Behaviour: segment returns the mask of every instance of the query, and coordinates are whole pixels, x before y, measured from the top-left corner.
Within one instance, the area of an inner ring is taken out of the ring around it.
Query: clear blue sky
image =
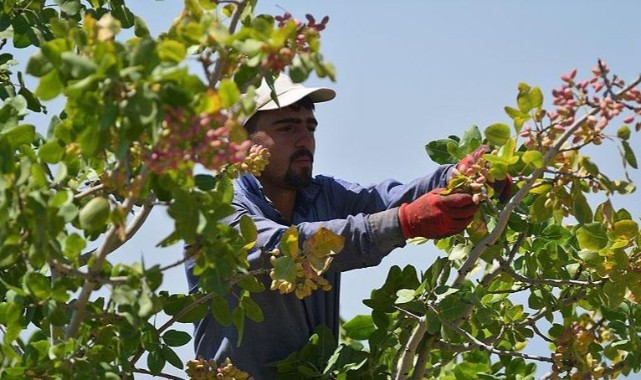
[[[509,122],[502,107],[515,104],[516,86],[521,81],[541,87],[546,96],[560,84],[559,76],[576,67],[580,76],[588,75],[598,58],[604,58],[613,71],[628,80],[641,73],[641,36],[639,32],[641,4],[634,0],[607,1],[551,0],[532,1],[518,0],[415,1],[280,0],[259,2],[260,12],[282,15],[284,8],[301,20],[308,12],[319,18],[329,14],[330,21],[322,39],[322,52],[337,67],[337,83],[312,77],[307,83],[332,86],[338,93],[334,101],[318,105],[316,115],[319,121],[315,172],[365,184],[373,183],[391,177],[405,182],[429,172],[435,166],[423,151],[428,141],[460,134],[474,123],[482,129],[495,122]],[[380,266],[344,274],[341,313],[344,318],[370,312],[360,301],[368,297],[371,289],[381,286],[390,266],[410,264],[425,270],[437,255],[443,254],[429,244],[394,251]],[[112,258],[138,262],[143,255],[147,266],[157,262],[168,263],[180,258],[181,250],[178,246],[163,250],[153,249],[154,243],[172,227],[162,211],[157,209],[141,233]],[[135,0],[128,3],[135,13],[144,17],[154,34],[166,29],[180,10],[182,1]],[[594,156],[602,169],[617,168],[620,161],[615,144],[605,144],[610,146]],[[187,287],[180,267],[167,274],[165,285],[170,292],[185,292]],[[640,198],[637,192],[619,203],[619,207],[637,210]],[[190,346],[179,352],[185,361],[192,355]],[[641,147],[641,137],[637,133],[631,142],[633,147]],[[641,177],[636,170],[632,176],[641,184]]]

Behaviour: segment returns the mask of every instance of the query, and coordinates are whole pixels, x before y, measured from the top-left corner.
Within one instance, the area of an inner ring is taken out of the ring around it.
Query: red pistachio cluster
[[[234,128],[239,128],[237,121],[220,113],[192,114],[181,108],[167,108],[165,112],[162,128],[160,135],[156,143],[144,158],[146,165],[154,172],[160,174],[180,168],[188,170],[190,162],[199,163],[209,170],[218,171],[227,164],[237,164],[243,162],[251,145],[250,140],[236,141],[230,136],[230,131]]]
[[[540,148],[544,151],[555,143],[556,139],[570,126],[574,124],[578,111],[582,109],[597,110],[595,114],[588,117],[571,136],[571,143],[580,146],[592,143],[596,145],[600,145],[605,135],[603,131],[612,120],[623,112],[626,108],[633,111],[632,115],[625,118],[623,122],[629,124],[634,122],[637,117],[641,116],[641,91],[635,88],[631,89],[620,96],[615,95],[625,87],[624,81],[616,77],[610,78],[607,66],[603,61],[599,61],[598,65],[591,70],[593,75],[589,80],[576,81],[577,70],[573,69],[567,74],[560,76],[563,84],[552,92],[555,111],[544,111],[543,115],[548,117],[549,125],[545,127],[539,124],[534,127],[526,124],[522,129],[520,135],[526,139],[526,145],[534,149]],[[637,131],[641,129],[641,122],[637,122],[635,127]]]
[[[295,38],[290,39],[281,47],[275,47],[265,46],[263,51],[267,54],[261,63],[262,68],[275,72],[279,72],[291,64],[297,52],[302,53],[306,53],[312,50],[312,46],[318,38],[321,31],[324,30],[329,20],[329,16],[325,16],[319,24],[311,14],[306,15],[307,22],[305,23],[293,18],[289,12],[285,12],[282,16],[276,16],[275,19],[278,22],[277,26],[282,29],[290,27],[292,22],[296,28],[296,34]]]

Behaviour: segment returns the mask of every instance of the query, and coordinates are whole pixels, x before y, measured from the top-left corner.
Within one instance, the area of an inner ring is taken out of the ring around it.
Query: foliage
[[[468,129],[461,138],[453,136],[428,143],[425,150],[436,163],[455,163],[485,143],[491,148],[474,167],[457,167],[446,191],[472,192],[482,208],[465,232],[434,243],[447,254],[419,275],[413,266],[392,268],[383,286],[363,302],[372,309],[371,316],[360,316],[344,324],[344,342],[336,352],[350,350],[359,353],[357,367],[335,366],[314,378],[330,378],[339,374],[348,378],[371,378],[420,379],[426,377],[466,379],[534,378],[537,362],[548,363],[552,370],[546,378],[610,378],[641,370],[639,319],[641,315],[640,225],[628,210],[615,208],[613,196],[632,194],[636,187],[627,180],[611,180],[585,152],[607,140],[620,144],[621,162],[627,177],[628,168],[637,168],[637,158],[628,141],[633,128],[640,131],[641,99],[641,77],[626,85],[622,79],[610,74],[605,62],[599,61],[590,79],[578,81],[576,69],[562,77],[562,87],[553,90],[553,110],[545,110],[542,90],[522,83],[518,86],[517,106],[504,108],[513,124],[495,123],[482,130],[475,126]],[[514,196],[505,204],[494,199],[492,182],[504,180],[508,174],[514,179]],[[526,352],[533,338],[549,343],[550,354]],[[606,126],[623,121],[618,129],[608,134]]]
[[[322,275],[344,243],[326,229],[300,243],[295,227],[283,235],[279,251],[271,252],[273,268],[251,268],[245,255],[254,248],[257,231],[249,218],[242,218],[238,231],[220,221],[232,212],[232,179],[246,171],[259,174],[269,155],[261,147],[250,147],[241,124],[255,109],[251,95],[262,77],[272,84],[275,75],[286,69],[295,82],[314,74],[334,78],[334,70],[320,55],[320,34],[328,19],[298,21],[289,16],[255,15],[256,0],[220,1],[186,0],[184,10],[165,33],[152,37],[142,18],[132,13],[123,0],[68,0],[44,1],[6,0],[0,8],[0,45],[35,51],[27,63],[17,62],[11,53],[0,53],[0,329],[0,378],[130,378],[138,372],[176,379],[165,372],[165,364],[185,368],[173,349],[189,343],[191,337],[173,325],[199,320],[211,309],[218,322],[235,325],[241,336],[245,318],[260,322],[263,314],[251,294],[266,290],[256,276],[270,274],[273,288],[302,297],[328,287]],[[339,346],[326,328],[319,327],[306,346],[275,365],[285,378],[532,378],[538,361],[552,364],[551,377],[613,377],[641,370],[640,344],[641,254],[638,223],[628,210],[615,208],[613,194],[630,194],[636,189],[628,179],[612,180],[585,151],[610,140],[619,144],[624,172],[639,165],[628,137],[641,128],[639,78],[626,85],[600,61],[587,80],[576,80],[576,70],[562,77],[562,87],[552,90],[552,109],[545,109],[543,90],[520,83],[515,106],[504,108],[511,122],[467,129],[462,137],[452,136],[426,144],[427,153],[436,163],[454,163],[484,143],[491,147],[476,167],[458,169],[447,191],[470,191],[483,206],[465,233],[435,242],[446,254],[422,272],[413,267],[392,268],[383,286],[365,300],[373,313],[345,322]],[[194,273],[201,276],[200,292],[188,295],[160,292],[164,271],[185,261],[163,267],[111,262],[108,256],[131,238],[155,206],[164,206],[175,224],[172,233],[155,243],[162,247],[180,243],[195,262]],[[245,378],[250,376],[232,364],[195,359],[186,364],[187,375],[193,378]],[[63,98],[65,109],[51,116],[47,133],[27,122],[30,115],[49,112],[46,101]],[[491,184],[509,176],[514,179],[514,195],[506,204],[495,201]],[[550,355],[527,353],[528,343],[535,337],[550,343]],[[231,310],[223,296],[233,291],[241,302]],[[24,84],[25,74],[39,80],[33,89]],[[167,322],[157,326],[157,316],[167,316]]]
[[[216,305],[215,316],[242,329],[244,318],[260,319],[261,314],[250,294],[265,289],[255,277],[262,269],[250,268],[245,256],[257,237],[254,225],[249,219],[243,221],[239,232],[220,221],[231,213],[232,178],[246,171],[260,173],[269,155],[264,148],[250,146],[241,124],[255,108],[251,95],[263,76],[269,81],[287,66],[294,81],[304,81],[311,73],[334,78],[333,69],[319,54],[319,37],[328,19],[318,22],[310,15],[304,23],[288,16],[255,15],[256,0],[229,2],[189,0],[167,32],[152,37],[143,18],[132,13],[123,0],[68,0],[55,2],[10,0],[0,6],[0,36],[3,45],[34,51],[28,62],[17,62],[11,53],[0,54],[0,243],[0,274],[1,378],[127,378],[138,372],[170,377],[162,372],[166,364],[182,369],[184,365],[173,349],[189,343],[190,335],[171,328],[177,322],[191,322],[203,316],[210,301]],[[172,234],[154,242],[163,247],[178,243],[187,245],[186,256],[195,258],[194,273],[202,276],[202,293],[188,295],[159,292],[165,270],[184,263],[185,258],[165,267],[111,263],[108,257],[135,234],[153,207],[164,206],[175,223]],[[24,121],[33,113],[47,113],[46,101],[63,98],[64,110],[52,116],[47,132]],[[231,311],[222,296],[235,289],[242,301]],[[25,73],[39,80],[33,90],[24,83]],[[155,323],[157,315],[166,315],[169,320],[160,326]],[[195,174],[200,167],[212,174]],[[147,353],[146,366],[138,362]]]

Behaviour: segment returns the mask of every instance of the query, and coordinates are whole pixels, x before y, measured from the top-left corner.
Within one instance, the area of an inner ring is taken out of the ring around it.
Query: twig
[[[104,277],[99,275],[99,273],[94,275],[94,274],[84,272],[77,269],[73,267],[59,262],[54,260],[49,260],[48,263],[51,268],[58,273],[68,275],[79,278],[89,281],[97,282],[102,284],[106,284],[115,285],[126,283],[129,279],[125,276],[117,277]]]
[[[517,207],[533,186],[535,181],[543,174],[544,168],[550,162],[551,162],[565,143],[589,116],[593,116],[599,112],[599,108],[594,108],[576,121],[564,132],[550,149],[544,154],[542,168],[538,168],[534,170],[530,177],[513,197],[499,213],[497,223],[494,229],[479,242],[472,250],[468,257],[459,270],[459,274],[453,282],[453,287],[459,287],[473,268],[484,251],[490,246],[494,244],[506,228],[509,218],[510,213]],[[615,96],[615,98],[635,87],[641,82],[641,75]]]
[[[601,280],[593,282],[576,280],[568,279],[569,280],[559,279],[551,279],[545,278],[539,279],[526,277],[516,272],[508,266],[504,266],[503,271],[511,276],[517,280],[524,283],[534,285],[547,285],[559,287],[568,285],[570,286],[593,287],[599,286],[603,284],[605,280]]]
[[[111,248],[111,252],[119,248],[133,237],[144,223],[154,207],[155,201],[155,197],[151,195],[143,204],[140,210],[136,214],[134,218],[127,227],[124,240],[117,240]],[[80,264],[83,265],[87,264],[89,260],[97,251],[97,248],[81,254],[80,260]],[[128,214],[131,210],[131,208],[125,212]]]
[[[421,343],[421,350],[419,350],[414,368],[414,371],[412,375],[412,380],[420,380],[424,379],[428,361],[431,353],[430,351],[422,349],[423,347],[432,344],[428,342],[435,339],[435,335],[428,338],[426,336]]]
[[[105,189],[105,185],[101,183],[97,185],[90,188],[84,190],[74,195],[74,199],[80,199],[84,197],[92,194],[96,192],[101,191]]]
[[[225,64],[224,60],[227,52],[225,49],[218,50],[219,56],[217,60],[212,74],[209,80],[210,80],[209,87],[214,88],[216,84],[220,81]],[[229,26],[229,33],[233,34],[235,31],[241,15],[247,5],[248,1],[246,0],[241,0],[236,2],[237,8],[233,14]]]
[[[426,324],[426,317],[424,316],[419,318],[415,327],[403,350],[401,357],[397,365],[395,376],[395,380],[407,379],[413,363],[416,350],[425,333],[427,325]]]
[[[182,380],[185,378],[163,373],[153,374],[148,370],[140,368],[133,368],[132,372],[155,376],[155,377],[159,377],[167,379],[178,380]]]
[[[67,340],[76,334],[84,318],[88,301],[90,296],[96,285],[96,281],[86,281],[81,291],[76,304],[76,308],[71,321],[66,330],[65,337]],[[119,243],[119,236],[118,231],[121,226],[113,225],[108,231],[102,244],[95,252],[96,259],[89,272],[94,275],[99,273],[108,254],[113,251],[113,247]],[[122,205],[126,215],[130,212],[134,204],[134,199],[131,197],[126,199]]]
[[[210,301],[217,293],[209,293],[191,303],[184,308],[167,321],[156,331],[160,334],[166,330],[170,327],[181,318],[199,306]],[[253,271],[248,272],[248,275],[258,275],[263,274],[268,272],[268,269],[258,269]],[[138,361],[145,351],[146,350],[142,349],[132,358],[131,363],[134,364]],[[229,282],[233,287],[242,277],[240,277]]]
[[[552,363],[553,361],[550,357],[546,357],[513,351],[509,351],[498,349],[479,340],[455,324],[440,317],[437,310],[433,306],[429,305],[430,309],[439,315],[441,322],[446,326],[464,337],[470,343],[467,345],[462,345],[462,347],[468,347],[472,349],[476,348],[487,351],[494,354],[521,358],[526,359],[548,362]]]

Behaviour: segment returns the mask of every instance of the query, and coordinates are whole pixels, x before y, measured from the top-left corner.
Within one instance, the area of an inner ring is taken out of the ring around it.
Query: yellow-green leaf
[[[306,239],[303,245],[305,253],[320,258],[335,254],[341,251],[344,245],[345,238],[342,236],[334,233],[328,229],[323,227]]]
[[[615,223],[612,230],[608,232],[608,236],[611,241],[615,241],[624,240],[628,241],[631,240],[639,235],[639,227],[637,223],[632,220],[622,220]]]
[[[581,249],[584,249],[597,251],[605,247],[608,242],[608,238],[605,230],[602,224],[597,222],[598,223],[592,223],[586,224],[582,226],[577,230],[576,235]]]
[[[290,226],[283,234],[280,241],[280,249],[284,256],[290,256],[296,258],[299,254],[299,234],[298,229],[294,226]]]
[[[178,63],[182,62],[186,56],[186,47],[180,42],[173,40],[168,39],[163,41],[159,43],[157,49],[158,55],[161,61],[167,62]]]
[[[534,150],[530,150],[523,153],[523,154],[521,158],[523,162],[534,167],[538,169],[543,168],[544,165],[543,156],[541,152]]]
[[[508,141],[511,136],[510,128],[508,125],[501,123],[496,123],[489,126],[485,129],[485,136],[489,143],[495,146],[500,146],[504,144]]]

